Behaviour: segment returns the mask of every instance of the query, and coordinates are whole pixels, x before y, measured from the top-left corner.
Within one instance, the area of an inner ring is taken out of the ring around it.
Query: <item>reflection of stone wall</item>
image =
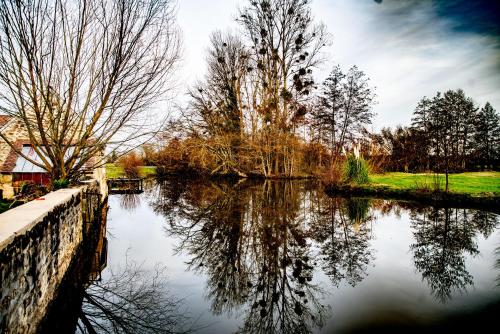
[[[94,183],[79,188],[59,190],[46,195],[44,200],[34,201],[0,214],[0,277],[2,286],[0,292],[0,333],[35,333],[40,320],[44,317],[48,306],[54,297],[61,282],[67,270],[83,239],[84,222],[83,217],[84,204],[87,205],[83,197],[86,190],[98,192],[98,186]],[[94,201],[100,197],[94,196]]]

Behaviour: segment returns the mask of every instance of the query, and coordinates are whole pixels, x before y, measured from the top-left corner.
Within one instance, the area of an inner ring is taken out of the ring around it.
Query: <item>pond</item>
[[[133,332],[148,333],[160,329],[167,331],[191,331],[199,333],[296,333],[369,332],[375,329],[401,331],[475,328],[495,318],[500,299],[500,217],[494,213],[460,208],[436,208],[405,202],[365,198],[330,197],[313,181],[213,181],[173,178],[145,183],[145,192],[139,195],[110,195],[107,227],[108,251],[107,264],[100,278],[85,286],[87,292],[83,303],[84,319],[79,320],[79,331],[85,331],[86,324],[91,324],[99,332],[111,328],[110,315],[123,322]]]

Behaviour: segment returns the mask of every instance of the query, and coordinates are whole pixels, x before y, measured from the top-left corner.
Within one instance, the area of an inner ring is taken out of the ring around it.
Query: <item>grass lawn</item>
[[[458,193],[474,194],[487,193],[500,193],[500,172],[467,172],[469,173],[449,174],[449,187],[451,192]],[[377,186],[383,186],[395,189],[434,189],[434,174],[390,173],[376,174],[370,175],[370,185]],[[445,186],[445,175],[440,173],[440,183],[443,190]]]
[[[118,166],[115,164],[106,164],[106,174],[108,179],[116,178],[125,177],[125,174],[123,168],[124,167]],[[156,174],[156,167],[154,166],[142,166],[140,167],[139,168],[139,176],[142,177],[146,177],[151,176]]]

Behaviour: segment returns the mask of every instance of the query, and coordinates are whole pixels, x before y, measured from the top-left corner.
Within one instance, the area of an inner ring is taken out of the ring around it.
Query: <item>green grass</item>
[[[119,166],[115,164],[106,164],[106,174],[108,179],[124,177],[126,176],[123,167]],[[156,167],[154,166],[142,166],[140,167],[139,168],[139,176],[142,177],[147,177],[152,176],[156,174]]]
[[[500,172],[468,172],[470,173],[449,174],[449,186],[450,192],[468,194],[495,193],[500,193]],[[370,186],[383,186],[394,189],[425,189],[427,186],[431,191],[434,187],[434,174],[389,173],[383,174],[374,174],[370,175]],[[445,175],[440,173],[441,183],[441,189],[444,190],[445,184]]]

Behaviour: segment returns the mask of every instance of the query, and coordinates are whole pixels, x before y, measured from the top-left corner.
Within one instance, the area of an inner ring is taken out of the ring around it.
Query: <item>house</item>
[[[22,122],[11,116],[5,115],[0,115],[0,130],[16,148],[15,150],[0,137],[0,189],[4,198],[12,198],[15,194],[16,187],[24,181],[33,182],[37,184],[46,185],[50,183],[50,175],[43,169],[23,157],[26,156],[32,160],[41,163],[42,161],[33,148],[30,142],[28,134]],[[90,163],[95,163],[95,158],[83,167],[88,168]],[[67,153],[69,156],[73,152],[72,147],[70,147]],[[16,150],[22,152],[22,155],[17,154]]]
[[[15,150],[0,137],[0,188],[5,198],[10,198],[14,196],[14,184],[16,179],[25,180],[31,178],[39,180],[40,182],[47,181],[47,173],[39,168],[34,170],[30,170],[31,173],[23,173],[25,172],[24,168],[29,166],[23,164],[16,167],[19,157]],[[5,115],[0,115],[0,132],[8,138],[16,147],[16,149],[23,151],[29,150],[30,144],[27,132],[20,121],[11,116]],[[36,167],[32,164],[29,165]]]

